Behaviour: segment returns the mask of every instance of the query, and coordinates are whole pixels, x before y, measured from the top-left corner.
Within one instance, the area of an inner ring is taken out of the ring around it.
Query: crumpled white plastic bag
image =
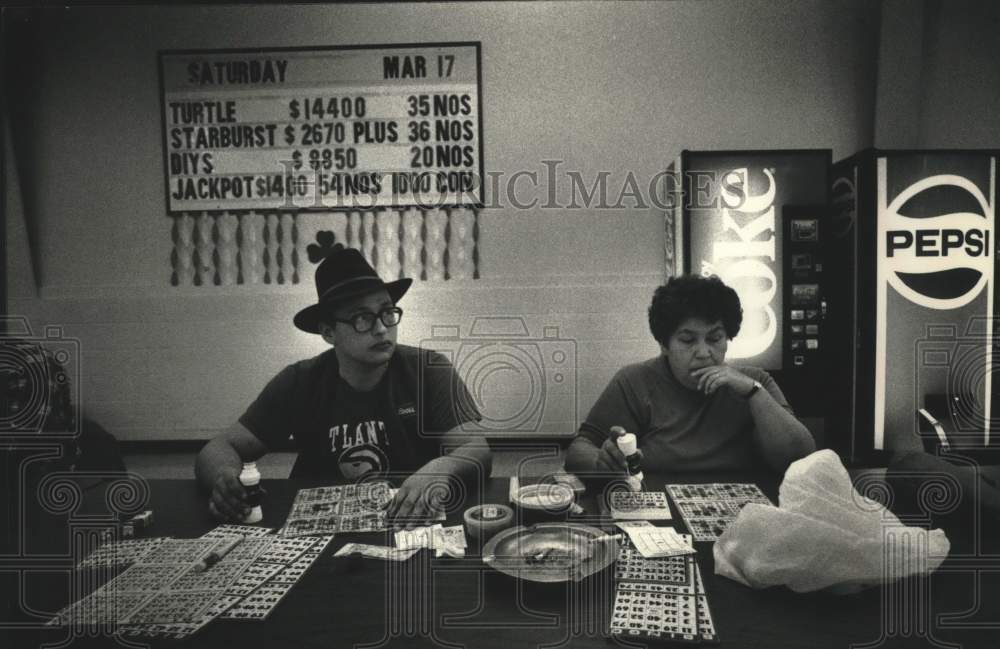
[[[903,577],[935,570],[949,553],[950,544],[944,532],[905,526],[881,504],[863,497],[854,490],[849,475],[833,451],[821,450],[793,463],[788,469],[779,490],[779,507],[749,503],[714,545],[715,572],[755,589],[783,585],[798,593],[826,589],[838,593],[848,593]]]

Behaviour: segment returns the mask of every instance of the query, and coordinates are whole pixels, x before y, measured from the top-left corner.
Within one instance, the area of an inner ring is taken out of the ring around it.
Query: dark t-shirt
[[[278,446],[292,436],[300,454],[292,471],[294,477],[319,477],[336,481],[352,481],[369,474],[407,475],[449,450],[442,448],[442,434],[480,416],[464,384],[445,357],[437,352],[398,345],[382,380],[372,391],[358,392],[341,379],[334,349],[284,368],[269,384],[238,420],[270,449]]]
[[[754,423],[747,400],[725,387],[709,395],[684,387],[673,375],[663,355],[627,366],[618,371],[592,408],[578,433],[600,447],[608,437],[610,426],[618,425],[637,435],[638,446],[643,452],[643,468],[656,471],[700,471],[749,469],[762,466],[761,455],[754,442]],[[792,412],[779,387],[766,371],[752,367],[735,367],[743,374],[761,383],[764,389],[786,410]]]

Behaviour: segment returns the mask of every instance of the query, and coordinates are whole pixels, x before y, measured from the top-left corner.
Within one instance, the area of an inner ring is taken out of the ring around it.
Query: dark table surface
[[[466,559],[436,558],[426,551],[403,563],[357,558],[333,558],[334,552],[348,541],[392,546],[391,533],[339,534],[267,620],[260,622],[215,621],[179,644],[186,647],[431,647],[605,647],[612,643],[607,634],[614,591],[613,570],[607,570],[577,584],[534,584],[515,580],[486,568],[472,551]],[[1000,647],[1000,556],[950,558],[933,577],[908,579],[895,585],[841,597],[826,593],[796,594],[785,588],[755,590],[715,574],[711,543],[697,543],[698,559],[722,647],[737,648],[830,647]],[[48,484],[45,506],[25,508],[26,533],[18,562],[8,560],[2,583],[16,589],[16,611],[4,621],[14,648],[64,643],[113,646],[109,637],[81,638],[69,629],[36,628],[82,587],[71,578],[81,532],[107,525],[102,515],[116,498],[154,510],[155,522],[147,536],[195,537],[215,527],[194,481],[154,480],[139,484],[137,492],[105,483],[77,493],[67,486],[62,500]],[[266,482],[263,526],[281,526],[297,490],[313,483],[283,480]],[[448,513],[448,524],[458,523],[465,508],[480,502],[507,503],[508,479],[491,479],[479,489],[472,489]],[[723,475],[672,475],[669,482],[755,482],[775,501],[778,481],[767,476],[727,474]],[[588,511],[579,521],[601,527],[611,524],[591,497],[583,499]],[[647,489],[662,489],[666,477],[647,474]],[[685,532],[675,509],[673,525]]]

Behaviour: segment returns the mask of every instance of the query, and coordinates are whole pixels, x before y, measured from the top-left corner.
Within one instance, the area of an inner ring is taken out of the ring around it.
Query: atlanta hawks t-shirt
[[[291,435],[299,453],[291,476],[323,478],[338,482],[355,480],[373,474],[406,476],[442,454],[441,434],[480,417],[464,384],[446,359],[436,352],[398,345],[381,382],[371,391],[356,391],[340,377],[336,356],[332,349],[318,356],[288,366],[272,379],[239,420],[270,449],[279,448]]]

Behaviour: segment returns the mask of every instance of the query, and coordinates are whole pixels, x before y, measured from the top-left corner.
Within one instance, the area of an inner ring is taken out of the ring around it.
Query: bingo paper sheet
[[[613,518],[621,520],[668,520],[672,518],[665,492],[659,491],[632,492],[628,491],[615,491],[611,493],[610,511]]]
[[[744,506],[749,503],[772,504],[756,485],[748,483],[715,483],[711,484],[681,484],[667,485],[666,490],[674,501],[695,541],[702,542],[714,542],[736,518]]]
[[[695,556],[690,554],[656,559],[645,559],[631,543],[623,543],[620,548],[616,569],[616,592],[610,627],[611,636],[646,642],[672,642],[690,644],[710,644],[719,643]],[[681,535],[682,540],[690,544],[690,535]]]
[[[233,583],[254,559],[254,553],[263,547],[245,539],[210,569],[203,571],[197,569],[199,562],[211,552],[227,544],[234,537],[214,536],[200,539],[165,539],[116,577],[87,596],[58,612],[51,623],[88,625],[107,624],[120,624],[119,632],[130,626],[140,630],[144,624],[172,625],[176,624],[202,626],[224,610],[220,603],[228,586]]]
[[[387,529],[386,510],[396,491],[386,482],[368,482],[357,484],[340,485],[301,490],[297,493],[284,526],[278,531],[281,536],[294,537],[335,534],[339,532],[349,533],[383,531]]]

